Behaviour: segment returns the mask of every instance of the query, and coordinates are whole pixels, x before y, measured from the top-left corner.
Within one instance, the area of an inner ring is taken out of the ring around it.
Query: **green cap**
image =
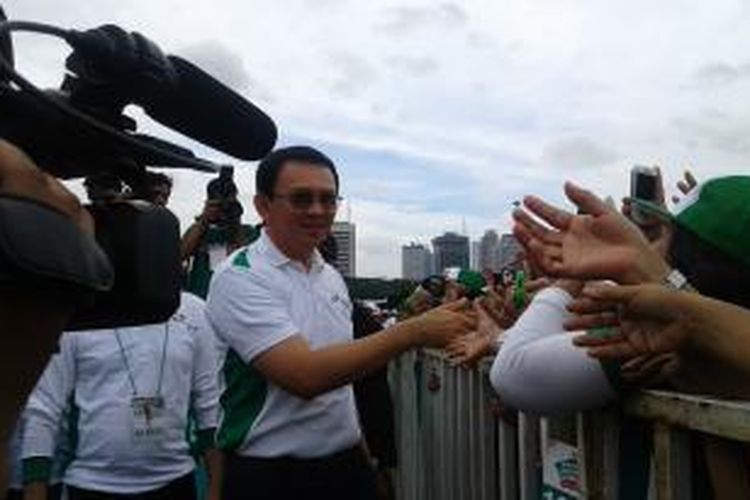
[[[668,218],[674,223],[690,231],[702,240],[710,244],[740,262],[750,267],[750,176],[727,176],[712,179],[700,185],[690,192],[676,207],[674,215],[669,214],[664,208],[649,202],[633,199],[632,202],[654,215]]]

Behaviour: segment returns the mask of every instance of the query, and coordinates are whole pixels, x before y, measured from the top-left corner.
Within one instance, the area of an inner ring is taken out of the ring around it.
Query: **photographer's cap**
[[[633,199],[632,202],[652,214],[664,218],[692,232],[699,238],[746,265],[750,267],[750,176],[725,176],[706,181],[689,192],[687,196],[676,205],[674,214],[670,214],[664,208],[649,202]]]

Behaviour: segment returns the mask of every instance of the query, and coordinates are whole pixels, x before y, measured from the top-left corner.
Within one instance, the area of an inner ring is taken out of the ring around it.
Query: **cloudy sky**
[[[325,150],[339,165],[346,204],[340,213],[343,220],[349,212],[358,232],[358,275],[399,276],[400,246],[413,240],[423,242],[446,230],[465,231],[477,239],[488,227],[507,232],[512,201],[532,192],[561,203],[561,183],[568,178],[616,198],[627,193],[629,168],[635,164],[660,164],[672,185],[687,165],[700,177],[748,171],[750,148],[750,3],[739,0],[611,0],[467,0],[463,1],[247,0],[180,1],[176,0],[3,0],[8,16],[84,29],[111,22],[156,40],[165,51],[187,57],[260,106],[274,118],[280,130],[279,144],[309,143]],[[44,87],[59,84],[66,48],[54,39],[23,34],[16,36],[17,68]],[[208,175],[177,171],[172,208],[186,224],[199,209]],[[251,200],[254,165],[236,162],[243,200]],[[141,129],[192,144],[142,119]],[[211,159],[227,162],[220,154],[200,148]],[[255,221],[253,210],[247,202],[247,220]]]

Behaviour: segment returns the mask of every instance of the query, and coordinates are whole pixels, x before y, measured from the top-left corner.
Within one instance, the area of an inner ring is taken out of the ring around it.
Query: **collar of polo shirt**
[[[297,267],[306,272],[304,265],[300,262],[291,259],[280,250],[278,248],[267,234],[264,228],[258,243],[262,246],[262,250],[267,256],[271,264],[275,267],[281,267],[287,265],[292,265]],[[316,273],[322,271],[325,262],[319,251],[315,249],[312,255],[310,271]]]

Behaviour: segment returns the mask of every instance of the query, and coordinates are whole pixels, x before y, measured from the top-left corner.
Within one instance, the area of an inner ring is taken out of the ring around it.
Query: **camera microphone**
[[[265,156],[274,146],[277,136],[277,130],[272,120],[257,107],[191,63],[176,56],[167,56],[177,72],[178,79],[176,88],[171,92],[152,102],[142,104],[146,113],[159,122],[204,144],[237,158],[248,160],[257,160]]]
[[[85,31],[68,31],[65,38],[74,50],[67,63],[79,72],[89,72],[97,78],[115,86],[132,102],[142,107],[149,116],[160,123],[208,146],[239,159],[254,160],[262,158],[272,149],[277,137],[276,127],[271,118],[250,102],[193,64],[177,56],[165,56],[156,44],[138,33],[129,33],[114,25],[107,25]]]

